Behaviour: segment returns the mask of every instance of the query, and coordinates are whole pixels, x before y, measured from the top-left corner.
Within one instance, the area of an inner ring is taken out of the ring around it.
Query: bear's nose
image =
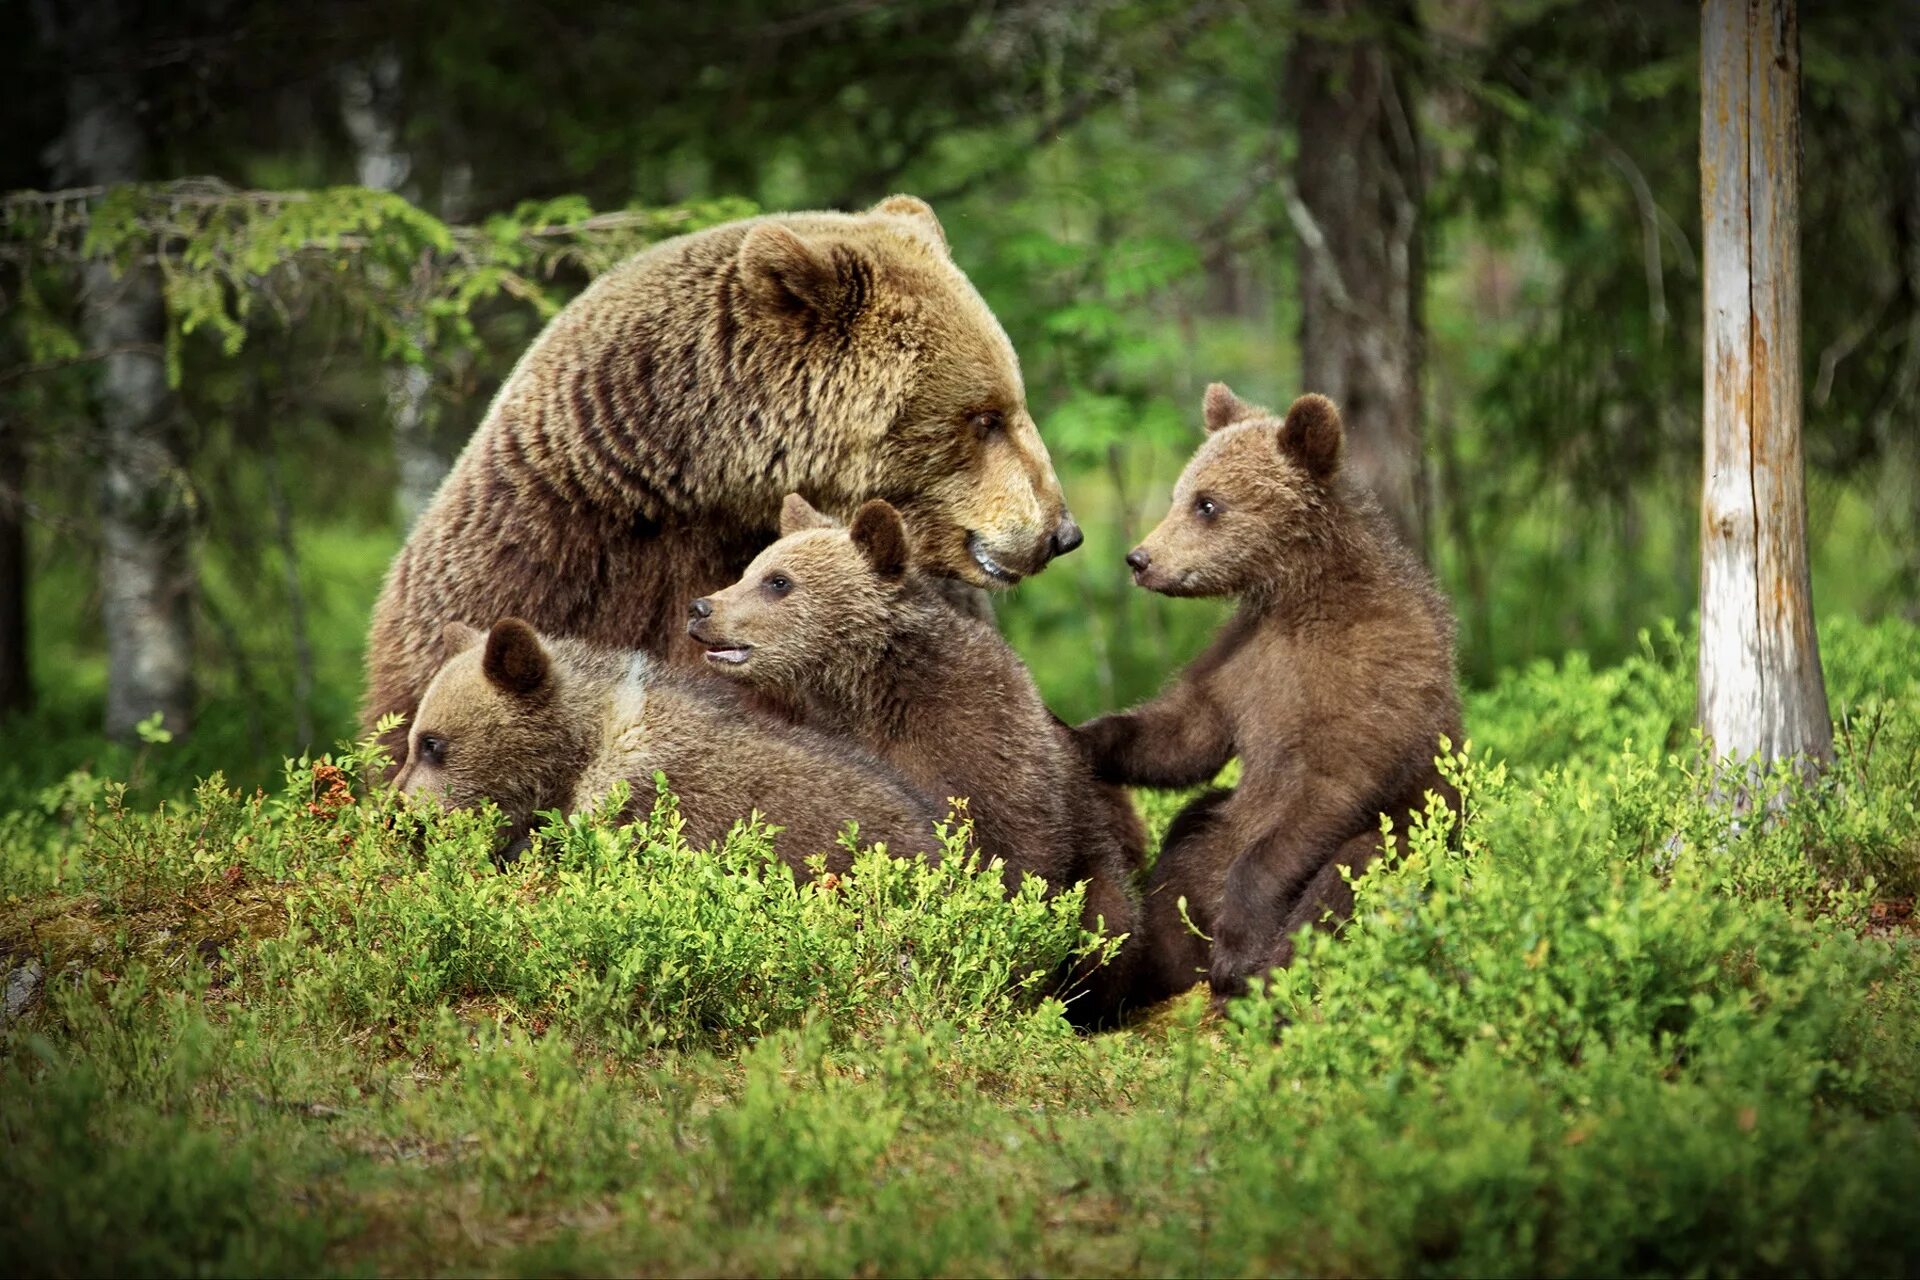
[[[1081,545],[1085,538],[1081,529],[1070,513],[1064,513],[1051,538],[1051,556],[1058,556],[1067,554]]]
[[[1125,556],[1125,562],[1134,572],[1143,572],[1150,566],[1150,555],[1144,547],[1136,547]]]
[[[697,598],[691,604],[689,610],[691,617],[696,620],[705,619],[711,616],[713,609],[710,601],[705,598]]]

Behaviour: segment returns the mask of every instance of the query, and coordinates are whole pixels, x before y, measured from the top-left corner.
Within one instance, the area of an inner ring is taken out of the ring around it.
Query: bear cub
[[[395,783],[407,795],[431,793],[449,808],[470,807],[490,798],[507,818],[509,849],[523,848],[537,811],[579,811],[601,800],[619,779],[633,789],[624,819],[645,818],[654,804],[656,771],[664,774],[677,800],[689,846],[703,848],[723,839],[737,821],[756,811],[780,829],[773,840],[776,854],[804,877],[809,856],[826,853],[828,870],[844,873],[852,858],[839,842],[848,822],[857,822],[860,845],[883,843],[897,856],[937,851],[933,809],[892,770],[851,746],[803,728],[780,723],[754,710],[725,683],[681,672],[639,653],[599,648],[577,640],[544,638],[520,618],[508,618],[485,633],[460,622],[446,624],[448,659],[428,685],[410,731],[408,758]]]
[[[1085,924],[1103,921],[1109,935],[1136,932],[1138,909],[1131,882],[1144,854],[1145,832],[1125,795],[1097,785],[1067,731],[1048,711],[1024,663],[990,624],[956,613],[934,582],[913,567],[909,540],[898,511],[883,500],[869,500],[843,529],[795,495],[786,497],[781,538],[758,555],[739,582],[692,604],[689,628],[713,667],[797,709],[807,724],[851,738],[897,769],[932,802],[965,797],[980,850],[1003,861],[1010,888],[1030,871],[1056,891],[1086,880]],[[1135,939],[1096,972],[1072,976],[1086,987],[1070,1007],[1077,1021],[1109,1018],[1123,999]]]
[[[1381,815],[1403,833],[1431,791],[1456,802],[1434,763],[1441,737],[1462,738],[1451,610],[1422,565],[1402,546],[1373,501],[1341,475],[1344,427],[1332,401],[1303,395],[1281,419],[1214,383],[1203,400],[1207,438],[1180,476],[1168,515],[1126,558],[1138,586],[1173,597],[1238,597],[1240,609],[1198,659],[1163,694],[1139,707],[1090,720],[1075,731],[1098,776],[1111,782],[1161,787],[1205,785],[1236,754],[1244,766],[1239,786],[1200,795],[1172,823],[1146,890],[1147,943],[1136,996],[1143,1003],[1178,993],[1205,973],[1216,996],[1238,994],[1252,977],[1288,964],[1299,929],[1351,914],[1353,895],[1340,870],[1361,871],[1381,850]],[[1213,941],[1196,936],[1179,914],[1182,897],[1193,925]]]

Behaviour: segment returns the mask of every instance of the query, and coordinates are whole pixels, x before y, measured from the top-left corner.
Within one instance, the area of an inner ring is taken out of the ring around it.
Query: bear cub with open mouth
[[[786,497],[779,539],[754,559],[739,582],[692,603],[689,633],[705,647],[709,665],[798,709],[807,724],[829,733],[844,734],[898,770],[933,803],[965,797],[980,850],[1003,860],[1010,888],[1027,872],[1039,876],[1056,892],[1086,880],[1085,924],[1103,922],[1108,935],[1136,934],[1139,909],[1130,882],[1144,848],[1144,829],[1126,796],[1096,783],[1068,732],[1048,711],[1024,663],[991,625],[956,613],[935,584],[916,570],[900,514],[884,500],[868,501],[843,529],[795,495]],[[1068,980],[1083,989],[1069,1007],[1077,1021],[1110,1018],[1125,998],[1136,936],[1111,963]]]

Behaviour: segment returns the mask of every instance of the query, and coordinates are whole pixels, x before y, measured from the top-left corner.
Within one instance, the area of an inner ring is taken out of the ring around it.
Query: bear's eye
[[[986,410],[969,415],[969,424],[980,438],[989,437],[1004,429],[1004,415],[998,411]]]
[[[1219,513],[1220,507],[1216,500],[1206,495],[1199,495],[1194,502],[1194,510],[1201,518],[1210,520]]]
[[[423,762],[430,765],[439,766],[444,764],[448,745],[447,740],[436,735],[422,735],[418,740],[418,754]]]
[[[793,584],[790,578],[783,574],[775,573],[767,576],[764,580],[764,586],[773,594],[777,596],[784,596],[791,591]]]

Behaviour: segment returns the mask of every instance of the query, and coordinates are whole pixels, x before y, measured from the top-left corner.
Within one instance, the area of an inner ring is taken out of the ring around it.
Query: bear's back
[[[579,809],[605,794],[616,781],[626,780],[632,791],[627,818],[643,818],[654,805],[656,774],[663,774],[677,801],[689,844],[700,848],[724,838],[737,821],[757,812],[781,830],[774,845],[784,861],[798,869],[808,856],[826,851],[830,870],[844,871],[851,860],[838,842],[849,821],[858,824],[861,846],[882,842],[896,855],[938,852],[932,833],[933,811],[893,772],[847,743],[769,717],[733,687],[711,679],[685,675],[659,664],[637,659],[632,673],[611,698],[606,744],[580,780],[572,807]]]

